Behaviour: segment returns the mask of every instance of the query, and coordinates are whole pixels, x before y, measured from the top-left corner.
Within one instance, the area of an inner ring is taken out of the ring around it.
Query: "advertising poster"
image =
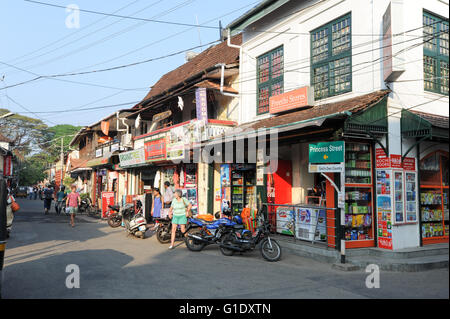
[[[145,157],[146,161],[156,161],[165,160],[166,158],[166,138],[162,138],[158,139],[149,141],[144,144],[145,153]]]
[[[115,192],[103,192],[101,193],[102,205],[102,218],[106,218],[107,217],[106,214],[108,210],[108,205],[115,205]]]
[[[228,207],[228,202],[231,202],[231,190],[230,171],[231,169],[230,164],[222,164],[220,168],[220,176],[221,198],[221,210],[222,210],[227,207]]]
[[[417,220],[417,207],[416,202],[417,198],[416,179],[416,173],[410,172],[405,172],[405,178],[406,200],[406,222],[416,222]]]
[[[377,170],[377,217],[378,223],[377,227],[378,247],[380,248],[393,250],[392,237],[392,209],[391,182],[391,170]]]

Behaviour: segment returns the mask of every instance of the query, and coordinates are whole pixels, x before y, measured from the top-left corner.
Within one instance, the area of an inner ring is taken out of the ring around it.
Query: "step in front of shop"
[[[299,241],[301,240],[293,241],[291,237],[279,236],[274,236],[274,237],[282,247],[283,251],[303,257],[307,257],[321,262],[334,263],[340,260],[340,255],[338,251],[334,249],[326,247],[324,244],[319,243],[313,244],[309,242]]]
[[[382,257],[390,259],[400,259],[417,258],[431,256],[444,255],[448,256],[449,252],[449,244],[440,244],[432,245],[421,247],[410,248],[398,250],[393,251],[384,249],[376,248],[350,249],[346,249],[346,254],[348,258],[356,257],[354,258],[370,256],[377,257]]]
[[[416,272],[444,268],[448,268],[449,264],[449,257],[448,253],[443,255],[438,255],[408,258],[388,258],[377,256],[369,256],[347,257],[347,262],[357,266],[363,269],[369,265],[374,264],[378,266],[380,270],[402,272]]]

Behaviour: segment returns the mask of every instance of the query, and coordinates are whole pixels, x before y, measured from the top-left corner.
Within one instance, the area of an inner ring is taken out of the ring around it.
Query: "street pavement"
[[[175,250],[168,250],[168,245],[160,245],[151,231],[147,232],[147,238],[143,240],[127,236],[123,228],[112,229],[104,221],[86,216],[76,216],[76,228],[70,228],[68,216],[56,216],[54,210],[50,215],[44,216],[42,201],[18,199],[21,209],[16,215],[11,236],[7,244],[3,282],[3,298],[180,298],[184,299],[201,298],[346,298],[449,298],[448,269],[441,269],[411,273],[390,272],[382,271],[380,275],[380,288],[367,288],[365,282],[369,274],[364,271],[344,272],[334,269],[328,264],[284,253],[281,261],[274,263],[266,262],[257,251],[231,257],[223,256],[216,246],[210,246],[200,253],[190,252],[182,242],[177,242]],[[78,264],[80,272],[80,288],[66,288],[66,278],[70,275],[66,270],[67,265]]]

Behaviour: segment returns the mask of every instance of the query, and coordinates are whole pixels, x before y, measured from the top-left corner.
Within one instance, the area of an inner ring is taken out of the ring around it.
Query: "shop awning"
[[[423,138],[447,140],[449,139],[449,117],[442,116],[416,111],[403,109],[401,115],[401,127],[402,137],[409,138]]]
[[[388,132],[387,93],[384,97],[370,105],[366,105],[360,110],[353,110],[351,116],[345,120],[344,129],[344,133],[368,133],[374,135],[382,135]]]
[[[98,158],[94,159],[88,161],[86,165],[88,167],[94,167],[103,166],[111,163],[111,157],[106,157],[102,158]]]

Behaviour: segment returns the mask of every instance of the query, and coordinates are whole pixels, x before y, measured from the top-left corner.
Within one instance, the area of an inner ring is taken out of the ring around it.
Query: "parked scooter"
[[[142,208],[142,203],[139,199],[136,202],[136,207],[132,203],[124,205],[120,211],[122,216],[123,223],[128,233],[136,237],[143,239],[145,238],[146,226],[146,221],[143,215]],[[138,211],[135,213],[135,209]]]
[[[222,235],[220,243],[220,249],[222,253],[227,256],[231,256],[236,252],[253,251],[259,243],[261,253],[264,259],[273,262],[280,260],[282,252],[281,247],[275,240],[270,237],[270,224],[265,217],[263,212],[258,213],[258,221],[259,225],[257,228],[256,232],[253,236],[247,232],[243,232],[242,229],[236,229],[234,226],[226,227],[226,233]]]
[[[220,242],[224,230],[233,227],[241,229],[244,231],[249,231],[244,229],[240,216],[235,216],[231,219],[232,213],[231,208],[224,208],[223,211],[224,218],[220,218],[214,221],[207,221],[200,219],[192,219],[185,238],[185,243],[188,249],[192,251],[200,251],[208,245]]]

